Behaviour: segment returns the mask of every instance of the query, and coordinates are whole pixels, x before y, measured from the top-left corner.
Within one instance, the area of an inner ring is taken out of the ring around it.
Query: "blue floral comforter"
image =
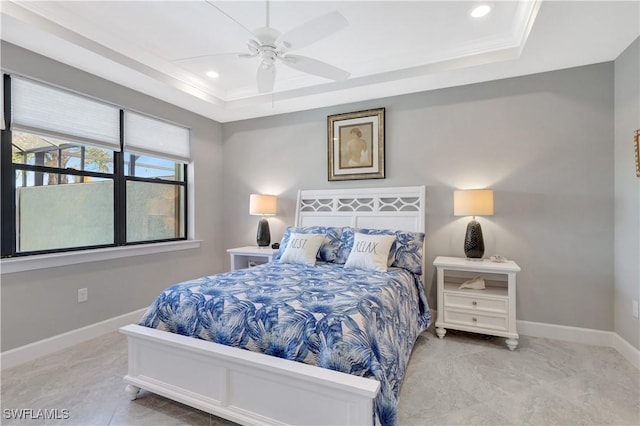
[[[343,268],[341,264],[318,262],[315,267],[274,262],[250,268],[201,278],[174,285],[160,294],[142,318],[141,325],[306,363],[359,376],[376,378],[382,385],[375,402],[375,413],[381,424],[397,424],[397,399],[411,351],[418,334],[427,328],[431,321],[422,283],[417,276],[402,268],[391,268],[385,273]]]

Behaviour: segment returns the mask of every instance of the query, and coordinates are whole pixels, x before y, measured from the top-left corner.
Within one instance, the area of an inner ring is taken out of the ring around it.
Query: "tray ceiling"
[[[325,62],[350,72],[350,77],[343,81],[332,81],[277,64],[274,92],[258,94],[255,72],[260,64],[259,58],[240,58],[234,53],[247,52],[247,40],[256,28],[264,27],[267,13],[266,2],[240,1],[1,1],[2,39],[25,48],[221,122],[225,122],[478,82],[613,60],[640,34],[638,1],[614,2],[496,1],[490,15],[477,19],[470,17],[470,10],[480,2],[454,1],[356,1],[352,2],[308,1],[272,1],[269,5],[269,26],[284,33],[317,17],[336,11],[346,18],[348,25],[324,38],[294,52]],[[212,79],[205,74],[213,70],[220,75]]]

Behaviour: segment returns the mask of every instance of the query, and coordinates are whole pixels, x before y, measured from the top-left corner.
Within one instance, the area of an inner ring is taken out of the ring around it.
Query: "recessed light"
[[[219,74],[217,72],[213,71],[209,71],[205,73],[207,74],[206,75],[211,78],[218,78],[219,76]]]
[[[482,4],[477,6],[472,9],[471,9],[470,13],[469,13],[471,17],[476,18],[484,17],[485,16],[491,12],[492,8],[490,5],[486,4]]]

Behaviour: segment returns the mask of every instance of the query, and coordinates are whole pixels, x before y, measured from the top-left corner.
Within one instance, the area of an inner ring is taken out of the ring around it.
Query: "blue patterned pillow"
[[[423,246],[425,234],[421,232],[397,231],[386,229],[365,229],[343,228],[340,248],[338,251],[335,263],[345,263],[350,253],[353,246],[354,236],[355,232],[373,235],[395,235],[396,237],[389,254],[388,265],[403,268],[422,276],[422,268]]]
[[[322,261],[333,262],[336,260],[337,254],[340,247],[343,228],[339,227],[310,226],[308,227],[289,227],[286,229],[281,241],[279,250],[274,260],[279,260],[284,252],[289,242],[290,237],[292,233],[313,234],[325,234],[325,239],[318,252],[317,259]]]

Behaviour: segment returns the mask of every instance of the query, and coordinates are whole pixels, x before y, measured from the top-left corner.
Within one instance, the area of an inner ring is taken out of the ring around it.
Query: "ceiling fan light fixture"
[[[277,53],[271,49],[266,48],[260,52],[262,60],[261,66],[265,67],[269,67],[274,66],[276,61],[277,55]]]
[[[470,10],[469,15],[473,18],[479,18],[483,17],[487,15],[491,12],[492,8],[493,7],[489,4],[482,4],[475,6]]]

